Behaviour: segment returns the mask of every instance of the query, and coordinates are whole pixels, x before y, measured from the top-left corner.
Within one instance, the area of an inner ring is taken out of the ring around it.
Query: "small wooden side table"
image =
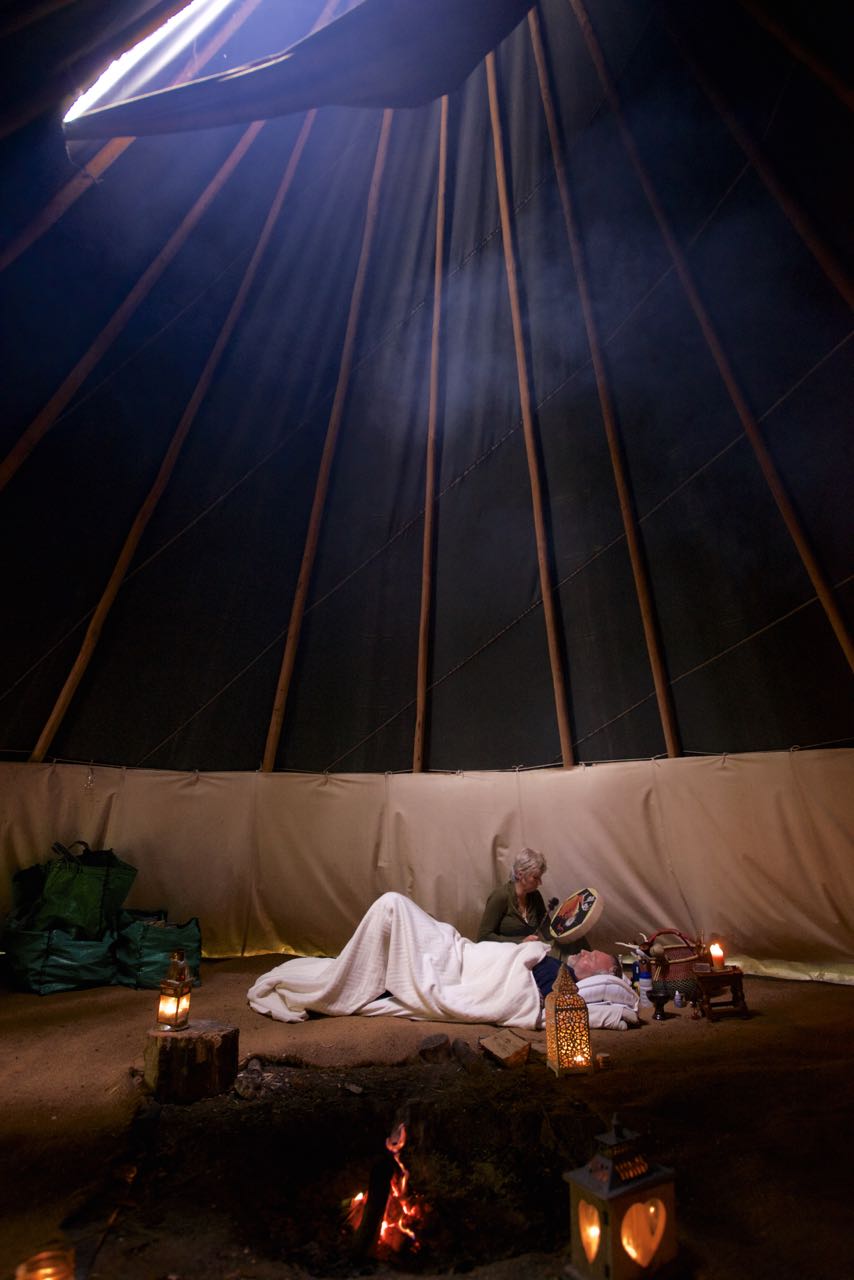
[[[743,991],[743,972],[738,966],[726,966],[720,970],[711,969],[707,972],[693,972],[698,988],[697,1004],[699,1011],[698,1016],[704,1016],[710,1021],[716,1020],[721,1013],[731,1013],[743,1017],[750,1016]],[[717,998],[726,995],[730,998]]]

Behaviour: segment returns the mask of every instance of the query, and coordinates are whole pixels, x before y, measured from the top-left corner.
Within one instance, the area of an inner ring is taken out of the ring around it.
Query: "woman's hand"
[[[527,942],[530,941],[542,941],[542,938],[537,934],[530,934],[523,938],[523,941]]]

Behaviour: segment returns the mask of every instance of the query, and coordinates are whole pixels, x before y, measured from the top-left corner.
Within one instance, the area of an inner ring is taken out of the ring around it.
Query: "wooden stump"
[[[149,1031],[144,1053],[144,1083],[159,1102],[188,1103],[223,1093],[231,1087],[237,1074],[239,1028],[205,1020],[190,1021],[186,1030],[171,1032],[155,1028]]]

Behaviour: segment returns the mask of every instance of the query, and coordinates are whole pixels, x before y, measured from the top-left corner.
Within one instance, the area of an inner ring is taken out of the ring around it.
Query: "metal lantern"
[[[15,1280],[75,1280],[75,1252],[73,1248],[61,1245],[56,1245],[43,1250],[17,1266],[15,1272]]]
[[[572,1274],[582,1280],[632,1280],[653,1275],[677,1255],[673,1170],[648,1162],[637,1134],[624,1129],[615,1117],[611,1131],[596,1138],[598,1150],[588,1164],[563,1175],[570,1187]]]
[[[579,994],[571,973],[566,965],[562,964],[552,990],[546,998],[544,1012],[546,1036],[547,1064],[558,1077],[564,1074],[591,1072],[593,1067],[588,1015],[586,1003]]]
[[[185,1029],[189,1023],[190,996],[192,988],[192,980],[183,950],[175,950],[171,955],[169,968],[160,985],[160,994],[157,1015],[157,1027],[162,1030],[175,1031]]]

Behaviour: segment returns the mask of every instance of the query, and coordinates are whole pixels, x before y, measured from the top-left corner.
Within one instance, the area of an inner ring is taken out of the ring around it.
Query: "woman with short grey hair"
[[[481,919],[477,940],[519,943],[523,941],[542,941],[544,936],[540,931],[547,923],[547,909],[539,888],[547,866],[545,858],[539,851],[526,847],[514,858],[510,880],[490,894]]]
[[[547,868],[546,860],[540,852],[526,847],[515,858],[512,865],[512,879],[516,882],[520,877],[536,871],[541,879]]]

